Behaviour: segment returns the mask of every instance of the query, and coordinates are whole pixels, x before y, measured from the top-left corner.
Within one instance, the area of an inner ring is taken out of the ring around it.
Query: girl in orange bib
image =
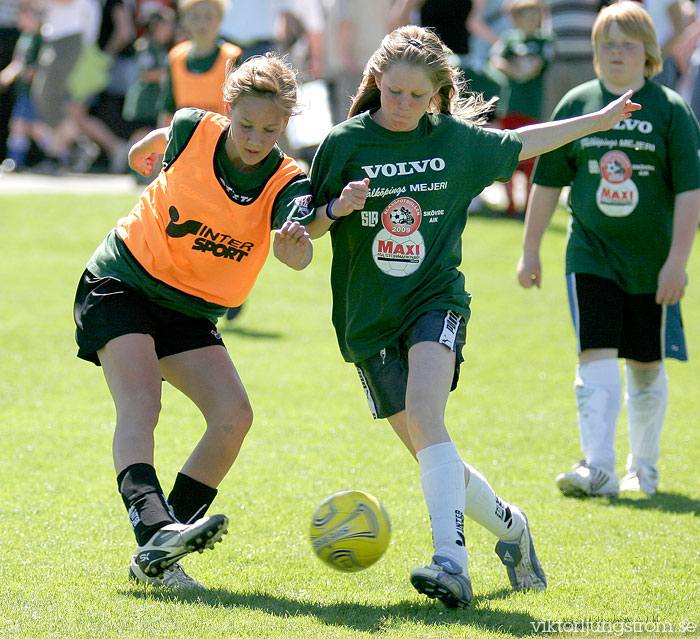
[[[78,356],[101,366],[116,407],[117,417],[113,451],[118,487],[133,526],[138,546],[131,560],[130,575],[134,580],[169,587],[204,587],[186,575],[178,561],[188,553],[213,547],[225,535],[229,520],[223,515],[205,516],[221,482],[237,456],[253,417],[248,397],[214,323],[230,306],[242,305],[266,259],[274,230],[273,252],[278,259],[297,271],[306,267],[312,259],[312,243],[303,225],[312,215],[309,183],[301,168],[275,145],[297,107],[296,76],[283,59],[270,54],[253,58],[236,70],[228,64],[224,89],[227,116],[192,108],[177,110],[170,126],[154,130],[130,149],[129,162],[135,171],[149,177],[161,153],[164,166],[128,215],[120,220],[91,257],[78,287],[75,303]],[[206,420],[206,431],[184,464],[166,500],[154,468],[154,429],[158,420],[163,379],[181,391],[197,405]]]

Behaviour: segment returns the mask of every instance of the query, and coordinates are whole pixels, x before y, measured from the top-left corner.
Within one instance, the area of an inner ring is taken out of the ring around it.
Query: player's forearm
[[[519,158],[522,161],[556,149],[570,142],[600,130],[597,123],[597,114],[593,113],[569,119],[546,122],[530,125],[516,129],[523,143]]]
[[[165,151],[167,144],[168,127],[163,127],[152,131],[132,146],[129,155],[136,154],[140,156],[146,156],[152,153],[157,153],[162,155]]]
[[[551,220],[560,196],[561,188],[547,187],[535,184],[531,190],[526,215],[524,227],[522,247],[524,256],[538,256],[543,236]]]
[[[305,226],[312,240],[322,237],[329,229],[333,222],[326,214],[327,205],[323,205],[315,209],[315,216],[313,220]]]
[[[678,194],[675,199],[672,241],[668,259],[675,262],[684,268],[687,264],[698,227],[698,223],[700,216],[700,188]]]

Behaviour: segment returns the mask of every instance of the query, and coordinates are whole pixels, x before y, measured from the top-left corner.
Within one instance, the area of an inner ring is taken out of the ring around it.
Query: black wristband
[[[334,203],[337,202],[338,198],[333,198],[328,204],[326,207],[326,215],[330,220],[335,221],[341,219],[341,218],[332,214],[332,210],[331,210]]]

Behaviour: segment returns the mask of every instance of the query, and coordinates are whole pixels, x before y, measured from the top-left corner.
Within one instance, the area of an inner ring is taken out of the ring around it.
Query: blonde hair
[[[504,12],[510,15],[528,9],[536,9],[541,12],[544,10],[540,0],[511,0],[504,5]]]
[[[228,8],[229,4],[228,0],[177,0],[177,8],[179,13],[183,13],[188,11],[191,7],[198,3],[207,1],[214,5],[216,5],[218,8],[222,17]]]
[[[485,101],[481,93],[468,93],[461,71],[450,66],[449,59],[452,53],[432,30],[413,25],[398,28],[384,37],[380,46],[370,58],[364,70],[363,79],[353,100],[348,117],[380,106],[380,91],[376,83],[376,77],[384,73],[394,64],[401,63],[410,65],[425,71],[437,92],[431,101],[428,108],[429,112],[455,115],[475,124],[485,124],[497,98]]]
[[[226,76],[223,86],[223,98],[232,108],[242,96],[266,97],[270,99],[288,115],[293,115],[299,113],[298,95],[297,72],[291,67],[286,58],[273,53],[269,52],[264,55],[253,56],[237,68],[232,60],[227,61]]]
[[[598,46],[600,39],[607,36],[613,23],[617,23],[621,31],[628,37],[640,40],[644,43],[646,58],[644,72],[644,78],[651,78],[659,73],[663,67],[661,53],[654,25],[648,13],[640,3],[632,0],[625,0],[602,9],[592,27],[592,39],[594,51],[594,66],[598,77],[602,75],[599,64],[598,55]]]

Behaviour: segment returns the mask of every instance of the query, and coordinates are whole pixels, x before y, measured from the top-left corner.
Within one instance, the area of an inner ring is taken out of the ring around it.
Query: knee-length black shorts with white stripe
[[[578,352],[589,349],[617,349],[618,357],[643,362],[651,362],[667,358],[673,358],[683,361],[687,361],[687,351],[679,304],[669,306],[656,304],[655,294],[632,294],[625,291],[614,281],[591,274],[572,273],[567,275],[567,285],[571,314],[578,343]]]
[[[441,343],[456,353],[454,373],[450,391],[456,389],[459,378],[459,368],[463,361],[462,350],[466,340],[466,322],[462,316],[454,311],[430,311],[421,316],[393,343],[388,345],[377,354],[361,362],[355,364],[367,397],[370,410],[376,419],[389,417],[405,409],[405,400],[408,377],[408,352],[415,343],[428,341]]]

